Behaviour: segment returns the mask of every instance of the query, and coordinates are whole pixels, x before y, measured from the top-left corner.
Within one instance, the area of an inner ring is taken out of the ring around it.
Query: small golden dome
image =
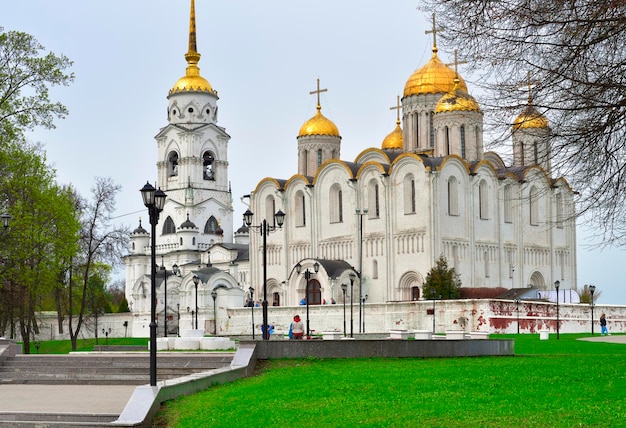
[[[403,150],[403,132],[400,126],[400,122],[398,119],[396,122],[396,127],[391,133],[387,135],[383,141],[382,145],[382,149]]]
[[[456,75],[455,71],[446,65],[438,58],[436,48],[433,48],[433,54],[428,63],[414,72],[407,81],[404,88],[404,97],[412,95],[428,94],[443,93],[447,93],[453,90],[455,86],[454,82]],[[463,90],[467,92],[467,86],[461,77],[459,77],[459,87]]]
[[[435,113],[446,112],[459,111],[480,112],[480,107],[477,101],[466,91],[462,90],[459,86],[459,80],[457,79],[454,89],[443,96],[441,98],[438,102],[435,109]]]
[[[305,122],[300,129],[298,137],[315,135],[319,135],[340,136],[338,129],[334,123],[321,114],[321,107],[318,103],[317,107],[317,111],[314,117]]]
[[[513,126],[516,129],[541,128],[549,128],[549,124],[547,119],[544,115],[540,113],[530,104],[515,120]]]

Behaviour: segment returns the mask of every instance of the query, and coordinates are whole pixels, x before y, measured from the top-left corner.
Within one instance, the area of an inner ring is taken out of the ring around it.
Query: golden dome
[[[438,102],[435,109],[435,113],[446,112],[459,111],[480,112],[480,107],[477,101],[466,91],[462,90],[459,86],[459,80],[455,79],[456,82],[453,90],[445,94]]]
[[[321,114],[321,105],[317,104],[317,111],[314,117],[305,122],[300,129],[298,137],[316,135],[340,136],[338,129],[334,123]]]
[[[515,120],[513,126],[516,129],[541,128],[548,128],[549,124],[547,119],[544,115],[539,112],[530,104]]]
[[[184,55],[188,65],[186,69],[186,75],[179,79],[169,93],[186,92],[206,92],[217,93],[206,79],[200,76],[200,70],[197,65],[201,56],[197,51],[196,42],[195,5],[193,0],[191,1],[188,52]]]
[[[453,90],[455,86],[454,82],[456,75],[455,71],[442,62],[437,55],[437,49],[435,47],[431,58],[428,63],[414,72],[407,81],[404,88],[404,97],[412,95],[428,94],[447,93]],[[459,87],[463,90],[467,92],[467,86],[463,80],[459,75]]]
[[[396,122],[396,127],[391,133],[387,135],[383,141],[382,145],[382,149],[403,150],[403,132],[400,126],[400,122],[399,118]]]

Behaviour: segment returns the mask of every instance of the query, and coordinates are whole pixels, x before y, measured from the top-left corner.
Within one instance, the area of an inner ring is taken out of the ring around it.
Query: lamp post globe
[[[198,327],[198,284],[200,283],[200,279],[197,275],[193,275],[193,279],[195,290],[195,319],[194,323],[195,327],[194,327],[197,331]]]

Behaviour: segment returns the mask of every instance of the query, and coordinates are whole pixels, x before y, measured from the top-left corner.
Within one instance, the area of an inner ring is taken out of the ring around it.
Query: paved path
[[[0,413],[5,412],[65,413],[88,414],[120,414],[137,386],[133,385],[48,385],[23,384],[10,385],[0,385]]]
[[[596,335],[592,337],[583,338],[577,339],[580,340],[596,342],[600,342],[615,343],[626,344],[626,335],[614,335],[604,336]]]

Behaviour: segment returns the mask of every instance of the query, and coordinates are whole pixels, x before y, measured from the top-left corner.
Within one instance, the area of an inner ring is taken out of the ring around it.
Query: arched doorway
[[[307,299],[310,305],[321,305],[321,289],[320,282],[315,279],[310,279],[308,285],[308,292]]]

